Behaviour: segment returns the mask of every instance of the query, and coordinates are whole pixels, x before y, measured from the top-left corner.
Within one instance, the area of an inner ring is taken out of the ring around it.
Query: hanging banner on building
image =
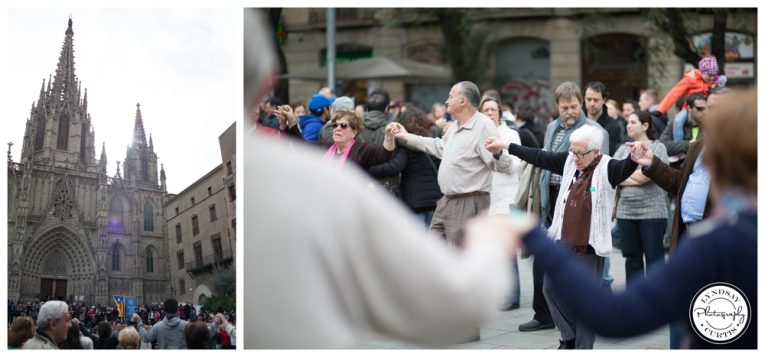
[[[126,317],[131,318],[134,313],[135,313],[137,305],[135,296],[126,296],[125,299],[125,307]]]
[[[116,307],[119,313],[119,317],[121,318],[125,317],[125,300],[124,300],[122,295],[113,295],[113,298],[115,302]]]

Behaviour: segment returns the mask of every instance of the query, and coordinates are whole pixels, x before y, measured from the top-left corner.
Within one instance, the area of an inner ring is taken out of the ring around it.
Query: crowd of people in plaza
[[[168,299],[163,303],[144,304],[137,307],[131,316],[120,316],[120,310],[116,305],[89,304],[44,296],[32,301],[8,301],[8,349],[230,349],[236,349],[235,311],[212,314],[191,304],[181,303],[174,299]]]
[[[247,345],[260,348],[354,347],[368,331],[417,343],[450,344],[481,339],[477,327],[496,311],[530,307],[520,306],[516,247],[525,246],[523,257],[533,255],[533,319],[517,327],[521,332],[559,328],[559,349],[592,349],[597,336],[631,337],[670,324],[670,348],[756,348],[757,330],[756,304],[751,305],[750,318],[738,339],[719,344],[694,332],[687,312],[695,294],[709,283],[726,282],[740,288],[750,301],[756,301],[756,92],[726,88],[713,56],[703,58],[696,69],[687,73],[663,100],[654,89],[644,88],[638,98],[609,98],[609,90],[602,82],[559,84],[553,91],[554,112],[550,116],[515,107],[495,90],[481,91],[473,82],[461,81],[453,85],[445,101],[425,109],[404,100],[395,101],[381,88],[370,93],[364,112],[347,121],[346,111],[364,104],[351,97],[335,97],[331,89],[324,88],[296,108],[263,106],[272,87],[268,77],[277,62],[255,30],[245,40],[245,119],[254,129],[245,139],[247,154],[245,171],[257,173],[259,183],[244,199],[258,239],[244,248],[253,255],[248,298],[260,313],[247,320]],[[349,138],[386,152],[387,162],[367,164],[357,158],[340,170],[322,163],[320,150],[332,165],[354,155],[350,145],[337,145],[338,139]],[[609,258],[616,244],[625,259],[625,291],[610,290]],[[290,208],[297,206],[306,213],[295,226]],[[288,194],[268,191],[276,186],[293,188]],[[669,104],[678,103],[679,115],[671,116]],[[305,115],[295,115],[300,106],[309,108]],[[301,297],[308,294],[313,297],[309,305]]]

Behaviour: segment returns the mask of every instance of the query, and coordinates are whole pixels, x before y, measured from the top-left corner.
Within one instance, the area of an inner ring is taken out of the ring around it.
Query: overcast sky
[[[8,63],[2,83],[8,88],[1,137],[5,152],[9,141],[13,141],[12,153],[14,161],[19,162],[26,121],[29,117],[32,102],[37,100],[42,80],[54,74],[64,39],[69,15],[73,20],[75,61],[75,73],[88,93],[88,107],[95,133],[97,158],[101,156],[101,142],[106,142],[109,177],[116,173],[116,161],[124,162],[127,145],[131,143],[135,117],[136,103],[140,102],[145,131],[152,134],[155,152],[166,170],[168,191],[174,194],[179,192],[221,163],[218,136],[241,115],[241,82],[237,77],[240,22],[234,9],[30,9],[8,9],[7,25]]]

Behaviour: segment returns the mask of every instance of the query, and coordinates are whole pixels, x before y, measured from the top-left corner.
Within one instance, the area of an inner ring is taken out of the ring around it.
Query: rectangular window
[[[179,288],[179,295],[181,295],[185,294],[186,287],[185,282],[186,281],[182,278],[178,280]]]
[[[199,227],[198,218],[195,214],[193,217],[192,215],[192,224],[193,236],[195,236],[199,234]]]
[[[176,206],[175,209],[175,214],[178,215],[179,213],[179,207]]]
[[[212,187],[209,187],[207,188],[208,196],[210,196],[212,195]]]
[[[217,220],[217,216],[216,209],[215,205],[211,205],[209,208],[210,218],[210,222],[213,222]]]
[[[181,243],[182,241],[182,231],[181,224],[176,224],[175,229],[176,237],[176,241],[177,243]]]
[[[233,185],[228,186],[229,201],[234,202],[236,199],[235,185],[231,184]]]
[[[177,269],[180,270],[184,269],[184,254],[182,250],[178,252],[177,253]]]
[[[227,175],[232,175],[233,172],[232,167],[232,162],[230,161],[229,160],[226,164],[227,171]]]
[[[190,200],[192,206],[196,205],[195,204],[195,198],[193,197],[191,197]]]
[[[221,235],[219,234],[214,234],[211,238],[212,249],[214,253],[215,261],[216,263],[220,262],[223,258],[222,246],[221,239]]]
[[[194,245],[193,249],[195,258],[196,266],[200,268],[203,264],[203,260],[201,242],[195,242]]]

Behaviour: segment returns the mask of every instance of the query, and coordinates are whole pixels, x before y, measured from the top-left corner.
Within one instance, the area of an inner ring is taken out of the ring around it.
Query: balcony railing
[[[225,250],[221,252],[211,255],[203,256],[198,259],[194,259],[190,261],[186,262],[186,272],[191,273],[198,273],[205,270],[211,270],[214,266],[227,264],[233,261],[233,253],[229,250]]]

